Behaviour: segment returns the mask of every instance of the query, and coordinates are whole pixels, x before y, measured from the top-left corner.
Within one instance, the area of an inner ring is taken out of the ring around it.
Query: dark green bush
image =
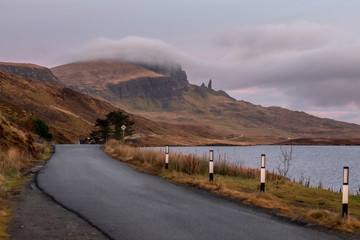
[[[41,137],[48,141],[51,141],[53,139],[53,135],[49,132],[49,127],[44,120],[37,118],[38,119],[33,119],[33,123],[35,131],[35,133],[39,135]]]

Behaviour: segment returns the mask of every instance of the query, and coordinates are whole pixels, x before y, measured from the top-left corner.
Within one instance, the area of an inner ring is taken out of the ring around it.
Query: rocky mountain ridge
[[[270,143],[283,142],[289,139],[300,138],[356,138],[360,133],[360,126],[328,119],[319,118],[303,112],[292,111],[278,107],[264,107],[244,101],[234,99],[222,91],[216,91],[204,85],[197,86],[188,82],[185,72],[179,66],[166,71],[166,67],[152,66],[130,63],[126,63],[116,60],[110,60],[116,67],[116,74],[112,74],[114,65],[109,66],[108,61],[99,61],[68,64],[51,69],[57,77],[67,85],[83,92],[108,101],[115,105],[152,120],[169,123],[193,124],[204,126],[224,133],[224,139],[231,139],[235,144]],[[91,72],[95,76],[106,70],[109,75],[107,79],[101,77],[102,81],[101,86],[95,85],[99,79],[92,80],[83,86],[85,79],[79,75],[79,65],[81,65],[81,73]],[[126,81],[113,82],[113,78],[122,78],[120,72],[128,72]],[[100,69],[98,73],[90,66],[94,65]],[[132,72],[128,69],[138,69]],[[142,73],[141,77],[137,76]]]
[[[108,101],[129,111],[138,112],[176,111],[190,108],[194,105],[185,99],[184,92],[189,90],[189,84],[186,73],[179,65],[169,66],[165,66],[128,63],[118,60],[97,60],[99,61],[79,62],[58,66],[50,69],[64,84],[73,89]],[[195,89],[201,94],[203,90]],[[222,92],[223,96],[228,94]]]

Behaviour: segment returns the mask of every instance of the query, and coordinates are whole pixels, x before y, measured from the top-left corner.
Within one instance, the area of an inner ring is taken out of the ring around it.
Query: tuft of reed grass
[[[137,148],[127,145],[122,144],[115,140],[109,140],[104,147],[106,152],[110,154],[111,156],[116,157],[125,162],[130,160],[145,164],[151,165],[159,171],[163,169],[164,163],[164,153],[160,150],[152,150]],[[208,173],[209,160],[204,156],[198,156],[195,154],[172,153],[169,162],[169,170],[181,172],[189,174],[199,174],[204,175]],[[214,162],[214,174],[237,177],[248,179],[260,179],[260,170],[246,167],[241,163],[232,163],[222,158]],[[267,180],[272,181],[284,179],[285,178],[273,172],[267,172]]]

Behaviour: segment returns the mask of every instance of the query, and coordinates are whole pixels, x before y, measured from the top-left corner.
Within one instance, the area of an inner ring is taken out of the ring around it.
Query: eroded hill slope
[[[104,99],[130,112],[135,113],[153,120],[169,123],[194,124],[200,126],[205,126],[212,130],[225,133],[223,138],[232,142],[241,144],[254,143],[274,143],[296,138],[354,138],[360,135],[360,126],[328,119],[319,118],[303,112],[292,111],[278,107],[264,107],[244,101],[235,100],[222,91],[215,91],[203,85],[197,86],[189,83],[185,72],[178,66],[149,66],[131,63],[126,63],[116,60],[99,60],[99,61],[75,63],[68,64],[51,69],[58,78],[68,86],[99,98]],[[91,78],[86,77],[91,74]]]

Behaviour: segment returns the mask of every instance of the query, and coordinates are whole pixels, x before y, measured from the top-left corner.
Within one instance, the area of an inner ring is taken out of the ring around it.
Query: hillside
[[[35,135],[21,128],[7,119],[0,112],[0,217],[0,239],[9,239],[7,228],[13,216],[12,213],[13,206],[10,201],[14,200],[14,196],[18,196],[20,192],[21,186],[27,177],[25,177],[22,173],[31,172],[35,164],[38,166],[39,163],[48,159],[51,153],[51,146],[45,143],[40,143],[33,140]]]
[[[72,63],[50,69],[58,79],[70,87],[92,95],[98,98],[104,99],[133,113],[139,114],[152,120],[170,123],[195,124],[206,127],[217,132],[223,132],[224,139],[237,144],[260,143],[270,143],[283,142],[289,139],[300,138],[357,138],[360,133],[360,126],[328,119],[319,118],[302,112],[292,111],[278,107],[264,107],[244,101],[235,100],[222,91],[215,91],[203,85],[197,86],[189,83],[185,73],[180,66],[171,67],[149,66],[121,62],[116,60]],[[91,78],[85,77],[91,74]],[[121,76],[125,73],[126,77]]]
[[[33,117],[44,119],[49,125],[57,143],[77,143],[79,138],[86,137],[93,129],[96,118],[102,118],[111,111],[119,111],[120,109],[106,102],[70,89],[65,87],[57,86],[27,79],[6,73],[0,72],[0,113],[10,118],[25,122],[28,118]],[[135,122],[135,137],[139,140],[139,144],[154,145],[163,145],[168,144],[179,145],[193,145],[197,143],[210,144],[220,141],[224,138],[224,133],[215,131],[203,126],[184,124],[162,124],[134,115],[130,115]]]
[[[32,80],[39,81],[52,84],[62,86],[66,86],[58,80],[48,68],[33,64],[18,63],[0,62],[0,72],[4,72],[23,77]]]
[[[18,128],[17,126],[12,124],[0,113],[0,154],[2,154],[11,148],[16,148],[20,150],[21,151],[28,152],[34,154],[36,153],[35,150],[31,137],[31,135],[27,132]]]
[[[56,140],[61,143],[72,142],[77,142],[79,136],[87,135],[91,131],[96,118],[101,117],[113,110],[118,109],[110,104],[98,100],[86,95],[74,91],[68,88],[47,84],[0,72],[0,109],[3,114],[21,120],[25,120],[31,117],[37,117],[45,120],[52,128],[53,133]]]

